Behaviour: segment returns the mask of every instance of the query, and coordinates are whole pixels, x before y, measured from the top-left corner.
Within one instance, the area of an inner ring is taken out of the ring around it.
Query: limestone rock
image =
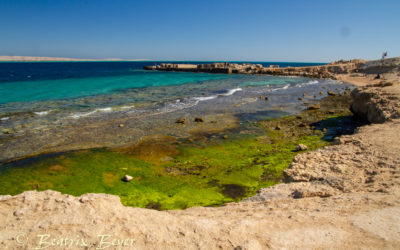
[[[306,145],[302,144],[298,144],[296,147],[296,151],[304,151],[308,149],[308,147]]]
[[[384,88],[376,87],[362,87],[352,90],[351,95],[354,100],[351,109],[354,114],[360,118],[368,121],[374,123],[382,123],[393,119],[400,118],[400,91],[398,86],[392,86]]]

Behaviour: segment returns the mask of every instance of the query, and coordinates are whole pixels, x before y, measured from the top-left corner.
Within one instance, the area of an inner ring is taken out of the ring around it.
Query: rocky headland
[[[352,92],[353,99],[352,110],[360,118],[370,121],[370,125],[359,127],[354,134],[341,136],[335,139],[335,144],[315,151],[298,154],[288,168],[284,171],[285,183],[262,189],[256,195],[238,203],[230,203],[220,207],[194,207],[183,210],[160,211],[122,206],[118,196],[102,194],[87,194],[76,197],[49,190],[41,192],[30,191],[14,196],[1,196],[0,201],[0,249],[31,249],[37,247],[59,248],[126,249],[266,249],[400,249],[400,132],[399,106],[400,100],[399,67],[387,66],[376,66],[377,62],[349,63],[359,65],[345,74],[335,74],[334,78],[347,78],[349,82],[364,83]],[[343,68],[343,62],[330,65],[334,67]],[[381,79],[372,79],[379,73]]]
[[[312,78],[324,78],[337,79],[347,74],[352,74],[352,77],[357,76],[364,76],[374,74],[396,75],[399,70],[400,57],[382,60],[370,61],[356,59],[347,61],[341,60],[324,65],[299,67],[287,67],[281,68],[277,65],[271,65],[268,67],[264,67],[260,64],[255,64],[245,63],[241,64],[235,63],[230,63],[196,64],[179,64],[163,63],[159,65],[145,66],[144,69],[149,70],[172,71],[197,72],[239,74],[264,74],[284,76],[300,76]]]

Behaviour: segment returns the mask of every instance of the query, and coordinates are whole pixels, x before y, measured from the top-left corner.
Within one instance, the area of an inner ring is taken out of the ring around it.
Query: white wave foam
[[[130,109],[136,107],[133,105],[129,106],[123,106],[119,108],[121,109]]]
[[[300,87],[304,87],[305,86],[319,83],[319,81],[317,80],[310,80],[312,81],[305,82],[298,85],[296,86]]]
[[[234,94],[235,92],[242,91],[242,88],[234,88],[236,89],[232,89],[228,90],[228,92],[224,94],[219,94],[219,96],[229,96]]]
[[[112,111],[112,108],[110,107],[106,107],[108,108],[104,108],[96,109],[95,112],[108,112]]]
[[[312,80],[314,81],[310,81],[306,83],[304,84],[306,85],[315,84],[319,82],[318,80]]]
[[[83,117],[88,116],[95,113],[97,111],[90,111],[92,112],[83,113],[79,113],[69,116],[70,117],[76,119]]]
[[[211,100],[217,98],[217,96],[209,96],[205,97],[194,97],[194,99],[198,101],[202,101]]]
[[[240,91],[242,91],[242,88],[234,88],[236,89],[231,89],[226,92],[228,93],[226,93],[215,95],[203,97],[194,97],[193,99],[197,101],[205,101],[214,99],[220,96],[228,96],[232,95],[237,92]]]
[[[47,111],[34,112],[34,114],[41,116],[47,115],[51,110]]]
[[[272,89],[269,91],[274,92],[280,90],[288,89],[290,86],[290,84],[287,84],[282,87]]]
[[[9,120],[9,117],[3,117],[1,118],[0,119],[2,121]]]
[[[280,89],[285,89],[289,88],[290,85],[288,84],[286,85]]]
[[[112,110],[111,106],[106,108],[102,108],[96,109],[93,111],[88,112],[84,113],[80,113],[74,114],[68,117],[70,117],[76,119],[83,117],[84,117],[94,114],[98,112],[111,112]]]

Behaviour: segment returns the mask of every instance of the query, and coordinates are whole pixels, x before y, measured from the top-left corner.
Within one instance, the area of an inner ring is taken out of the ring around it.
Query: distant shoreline
[[[0,62],[98,62],[119,61],[151,61],[148,59],[124,59],[116,58],[96,59],[80,59],[74,58],[52,57],[43,57],[21,56],[0,56]]]
[[[281,63],[298,63],[314,65],[322,65],[329,64],[326,62],[313,62],[291,61],[272,61],[266,60],[262,61],[258,60],[252,61],[254,60],[193,60],[166,60],[144,59],[126,59],[116,58],[94,59],[83,59],[75,58],[53,57],[44,57],[22,56],[8,56],[0,55],[0,62],[116,62],[120,61],[122,62],[149,61],[153,61],[158,63],[165,62],[173,63],[174,62],[183,62],[187,63],[194,62],[200,63],[198,62],[210,63],[219,62],[242,63],[259,63],[268,62],[272,64]]]

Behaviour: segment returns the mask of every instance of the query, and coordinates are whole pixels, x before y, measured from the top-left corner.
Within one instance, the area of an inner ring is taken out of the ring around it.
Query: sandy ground
[[[337,80],[344,82],[350,83],[356,86],[365,86],[369,84],[373,84],[378,83],[382,80],[378,79],[373,79],[376,77],[373,75],[365,75],[355,76],[351,76],[351,74],[339,74],[341,75],[337,75]]]
[[[375,79],[376,75],[366,74],[337,74],[336,76],[337,80],[348,83],[350,83],[356,86],[361,87],[369,85],[380,84],[378,83],[387,81],[399,83],[400,79],[397,77],[393,75],[387,75],[383,74],[380,79]]]

